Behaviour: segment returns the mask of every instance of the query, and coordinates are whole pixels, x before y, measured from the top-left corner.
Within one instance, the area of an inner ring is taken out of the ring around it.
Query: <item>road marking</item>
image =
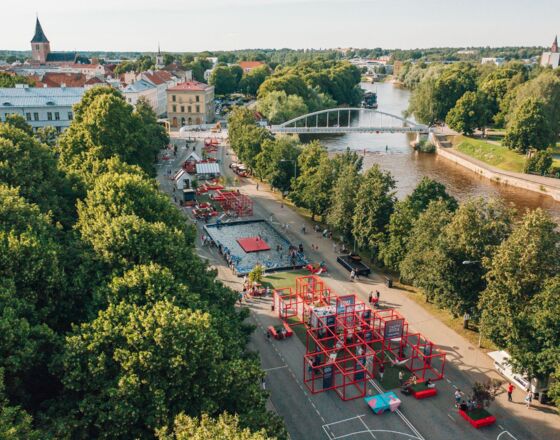
[[[448,413],[447,415],[451,420],[455,422],[455,419]]]
[[[328,437],[332,440],[336,440],[341,439],[360,434],[370,433],[370,434],[374,432],[377,433],[388,433],[405,436],[410,438],[413,439],[417,439],[419,438],[411,434],[396,431],[388,430],[369,430],[369,429],[366,431],[358,431],[338,436]]]
[[[498,427],[503,430],[504,430],[503,426],[499,424],[498,423]]]
[[[344,419],[334,422],[332,422],[326,425],[327,426],[329,426],[338,424],[342,423],[359,418],[363,417],[366,415],[364,414],[356,416],[350,418]]]
[[[372,432],[365,422],[363,421],[362,416],[359,416],[358,418],[360,421],[368,431],[373,438],[376,439],[376,437]]]
[[[417,437],[420,440],[425,440],[425,439],[414,426],[404,415],[398,408],[395,412],[401,419],[412,431]],[[379,393],[383,392],[381,388],[371,379],[368,381],[377,389]]]
[[[500,440],[501,436],[505,434],[506,434],[513,440],[517,440],[517,438],[512,435],[509,431],[503,431],[497,436],[496,440]]]
[[[327,426],[329,425],[323,425],[322,427],[325,433],[329,439],[329,440],[333,440],[337,437],[331,436],[331,435],[327,430]]]
[[[284,365],[276,367],[269,368],[265,369],[262,370],[266,372],[268,371],[271,371],[281,369],[289,367],[285,364]]]

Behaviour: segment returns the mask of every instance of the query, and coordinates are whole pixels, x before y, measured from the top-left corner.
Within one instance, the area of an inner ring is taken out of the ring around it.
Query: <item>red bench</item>
[[[466,420],[474,427],[478,429],[482,427],[491,425],[495,423],[496,422],[496,418],[490,414],[486,417],[479,419],[473,419],[467,414],[469,413],[460,409],[459,410],[459,414]]]
[[[293,332],[290,326],[285,322],[283,322],[283,327],[285,331],[284,336],[273,326],[272,325],[267,328],[268,333],[276,339],[278,340],[288,338],[292,336],[293,336]]]
[[[411,388],[411,394],[417,399],[422,399],[430,397],[437,395],[437,390],[434,386],[433,388],[427,388],[423,390],[415,391],[415,390]]]

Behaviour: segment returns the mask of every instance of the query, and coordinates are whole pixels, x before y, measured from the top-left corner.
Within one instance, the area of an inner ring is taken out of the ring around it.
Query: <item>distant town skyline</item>
[[[162,4],[144,0],[99,0],[81,5],[69,0],[30,0],[24,3],[16,3],[3,10],[3,24],[0,28],[0,50],[29,50],[37,12],[53,51],[156,51],[159,42],[163,52],[195,52],[205,50],[228,50],[262,48],[328,48],[345,47],[401,49],[436,47],[509,46],[549,46],[560,29],[556,14],[557,2],[550,0],[518,1],[496,0],[489,2],[482,0],[461,1],[457,0],[403,0],[399,2],[382,2],[374,0],[207,0],[203,1],[169,0]]]

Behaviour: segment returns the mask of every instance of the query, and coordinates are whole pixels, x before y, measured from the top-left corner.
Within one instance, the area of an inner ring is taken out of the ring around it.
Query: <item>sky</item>
[[[159,42],[163,51],[178,52],[256,48],[309,48],[366,47],[401,48],[491,46],[549,46],[556,34],[560,34],[560,0],[262,0],[27,0],[2,6],[2,24],[0,28],[0,49],[28,50],[34,31],[36,13],[51,44],[51,50],[155,51]]]

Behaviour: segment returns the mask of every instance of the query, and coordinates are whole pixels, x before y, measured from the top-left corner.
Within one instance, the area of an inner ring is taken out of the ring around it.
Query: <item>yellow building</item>
[[[177,84],[177,86],[167,89],[167,115],[172,129],[177,129],[186,125],[196,125],[212,123],[215,117],[214,98],[214,87],[197,81],[189,81]]]

